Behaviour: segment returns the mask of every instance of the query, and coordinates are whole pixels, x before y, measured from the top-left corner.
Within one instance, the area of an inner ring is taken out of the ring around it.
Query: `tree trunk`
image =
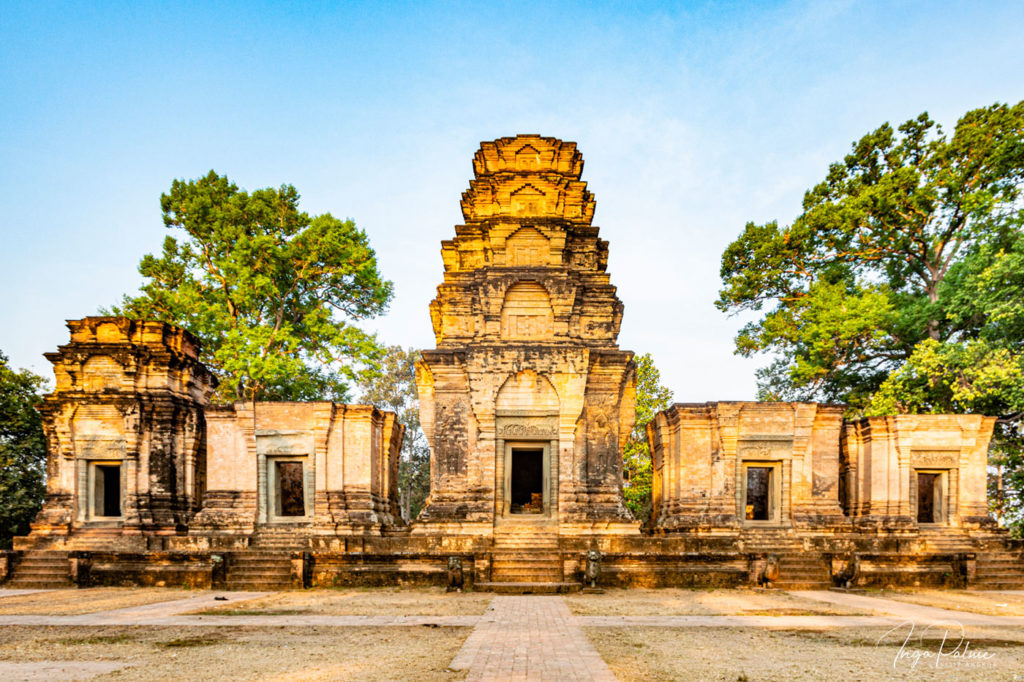
[[[411,476],[407,476],[405,489],[403,493],[403,516],[407,522],[411,521],[411,501],[412,483]]]

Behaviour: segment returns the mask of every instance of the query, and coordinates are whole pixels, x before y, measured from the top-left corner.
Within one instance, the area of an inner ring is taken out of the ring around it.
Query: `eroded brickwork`
[[[616,342],[623,309],[606,271],[608,247],[592,224],[595,202],[582,179],[583,160],[574,143],[529,135],[483,143],[473,162],[475,176],[461,201],[465,224],[456,227],[455,239],[443,242],[444,279],[430,308],[438,348],[425,352],[417,370],[422,422],[432,450],[432,492],[420,520],[426,532],[444,523],[463,532],[488,534],[495,521],[510,516],[511,448],[541,448],[545,451],[544,516],[559,525],[562,533],[587,532],[598,524],[621,523],[623,532],[636,531],[621,495],[621,448],[633,425],[634,368],[631,352],[619,350]]]
[[[147,548],[147,535],[183,533],[189,517],[199,508],[205,488],[204,408],[213,390],[214,379],[198,358],[198,342],[187,331],[162,323],[111,317],[91,317],[67,322],[72,341],[45,357],[54,365],[55,388],[41,406],[48,443],[48,473],[46,501],[29,537],[20,541],[22,547],[62,545],[70,532],[104,534],[105,528],[116,527],[120,532],[109,540],[117,547]]]

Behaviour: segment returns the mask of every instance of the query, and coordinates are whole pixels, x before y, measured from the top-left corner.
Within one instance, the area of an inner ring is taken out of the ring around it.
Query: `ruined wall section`
[[[215,379],[199,361],[199,343],[189,332],[165,323],[113,317],[91,317],[66,322],[71,334],[71,341],[46,357],[54,365],[55,389],[40,406],[48,443],[46,500],[29,537],[18,540],[21,549],[61,542],[70,534],[111,527],[119,528],[119,545],[147,548],[145,535],[184,532],[185,524],[199,507],[205,487],[205,424],[203,410],[215,385]],[[97,463],[119,468],[120,514],[96,515],[90,497]]]
[[[204,498],[203,508],[190,525],[190,535],[195,545],[213,548],[236,548],[248,546],[260,533],[291,532],[299,545],[318,538],[322,547],[332,547],[331,537],[358,535],[376,535],[403,524],[398,509],[398,466],[404,429],[393,412],[379,410],[370,405],[351,405],[320,402],[274,402],[238,403],[208,407],[209,489]],[[280,515],[281,491],[275,480],[275,466],[286,463],[301,471],[304,509],[287,516]]]
[[[841,472],[844,482],[843,503],[846,511],[861,528],[917,528],[920,524],[918,517],[919,473],[933,473],[938,489],[935,496],[938,512],[933,520],[935,524],[972,529],[992,529],[996,523],[988,514],[987,493],[987,454],[996,418],[979,415],[898,415],[886,417],[869,417],[845,423],[842,436]]]
[[[429,309],[438,347],[424,354],[417,373],[423,426],[432,449],[432,492],[420,521],[458,524],[458,529],[484,533],[500,510],[503,434],[498,429],[538,429],[539,420],[551,419],[550,446],[557,455],[555,478],[558,518],[564,523],[630,518],[621,497],[621,444],[632,428],[632,409],[619,410],[624,397],[632,405],[633,368],[632,353],[617,350],[617,337],[624,309],[606,271],[608,246],[591,223],[596,202],[580,178],[584,162],[575,144],[534,135],[484,142],[473,160],[475,176],[461,202],[466,225],[457,226],[455,238],[442,243],[444,278]],[[537,373],[554,386],[560,400],[556,414],[504,413],[494,405],[501,386],[524,371]]]
[[[719,402],[702,404],[678,404],[656,415],[647,430],[653,458],[653,497],[652,528],[661,531],[760,528],[829,528],[846,522],[839,504],[839,442],[842,425],[842,407],[812,403]],[[772,518],[764,521],[748,520],[744,501],[745,467],[771,469]]]

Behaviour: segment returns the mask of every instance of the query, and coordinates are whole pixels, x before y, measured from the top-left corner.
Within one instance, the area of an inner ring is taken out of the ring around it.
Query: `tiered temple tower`
[[[583,159],[575,144],[531,134],[483,142],[473,161],[475,177],[460,202],[466,224],[457,226],[455,239],[443,242],[444,279],[430,308],[437,349],[424,352],[417,369],[422,424],[431,448],[432,491],[416,531],[435,532],[440,524],[449,532],[488,535],[496,525],[530,522],[555,526],[562,535],[638,531],[622,498],[621,451],[633,425],[635,368],[632,353],[618,349],[617,340],[623,309],[606,272],[608,245],[592,222],[596,202],[581,178]]]

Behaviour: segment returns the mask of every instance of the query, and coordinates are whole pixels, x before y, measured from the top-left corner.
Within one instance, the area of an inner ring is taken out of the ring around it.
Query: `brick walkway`
[[[590,643],[563,600],[557,596],[496,596],[487,611],[450,665],[453,670],[468,670],[467,680],[581,680],[614,681],[614,677],[606,664]]]

